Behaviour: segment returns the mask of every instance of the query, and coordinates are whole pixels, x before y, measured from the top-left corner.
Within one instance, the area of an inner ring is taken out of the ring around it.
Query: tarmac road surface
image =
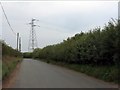
[[[112,88],[117,87],[116,85],[109,83],[104,82],[101,80],[96,79],[86,75],[72,70],[66,69],[66,68],[54,65],[45,63],[45,62],[29,59],[24,59],[21,64],[19,71],[19,73],[17,73],[16,79],[13,85],[12,84],[12,88]]]

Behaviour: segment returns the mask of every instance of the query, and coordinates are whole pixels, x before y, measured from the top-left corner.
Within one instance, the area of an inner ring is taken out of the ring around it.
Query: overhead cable
[[[4,9],[1,2],[0,3],[1,7],[5,17],[8,24],[10,28],[14,35],[16,35],[16,34],[13,29],[8,19]]]

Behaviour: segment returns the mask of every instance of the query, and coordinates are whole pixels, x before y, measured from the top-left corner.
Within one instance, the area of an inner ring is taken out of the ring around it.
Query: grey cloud
[[[19,32],[22,38],[22,51],[27,51],[28,47],[29,34],[30,30],[30,26],[26,24],[30,22],[31,18],[34,18],[39,19],[39,22],[35,22],[41,26],[39,29],[38,27],[35,28],[37,36],[38,44],[41,48],[47,45],[51,44],[55,44],[61,42],[62,40],[72,36],[76,33],[78,33],[82,31],[87,31],[97,26],[102,26],[110,20],[110,18],[117,18],[118,13],[117,8],[117,2],[106,2],[98,3],[100,2],[94,4],[90,3],[92,6],[89,5],[89,3],[85,4],[81,4],[79,0],[79,2],[75,1],[71,2],[59,2],[61,3],[55,2],[47,2],[41,1],[43,2],[11,2],[3,3],[4,8],[12,26],[14,28],[15,32]],[[16,48],[16,39],[15,35],[14,37],[8,26],[4,17],[2,18],[5,20],[1,21],[3,22],[3,39],[5,39],[7,43],[9,43],[12,47]]]

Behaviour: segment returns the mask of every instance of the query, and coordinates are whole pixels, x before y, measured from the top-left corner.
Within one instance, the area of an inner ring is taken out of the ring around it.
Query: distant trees
[[[24,52],[23,55],[24,58],[32,58],[33,56],[32,52]]]
[[[59,44],[54,45],[50,45],[42,49],[38,49],[34,50],[33,55],[34,57],[42,59],[50,59],[56,61],[68,63],[86,64],[97,65],[109,65],[118,64],[120,57],[119,58],[120,52],[120,23],[119,21],[115,23],[111,21],[107,23],[109,24],[107,25],[102,29],[100,27],[98,28],[93,29],[93,30],[86,33],[81,32],[80,34],[77,34],[73,37],[69,38],[66,40],[65,40]]]

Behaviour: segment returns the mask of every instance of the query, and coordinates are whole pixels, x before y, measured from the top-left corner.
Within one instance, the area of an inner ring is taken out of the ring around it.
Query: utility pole
[[[17,33],[17,50],[18,52],[19,42],[19,33]]]
[[[19,39],[19,50],[21,53],[21,36]]]
[[[37,41],[36,34],[34,28],[36,26],[37,26],[39,25],[35,25],[34,22],[39,20],[33,19],[32,18],[31,23],[29,23],[31,26],[30,34],[29,41],[28,51],[34,51],[35,48],[37,48]],[[39,26],[39,27],[40,27],[41,26]]]

